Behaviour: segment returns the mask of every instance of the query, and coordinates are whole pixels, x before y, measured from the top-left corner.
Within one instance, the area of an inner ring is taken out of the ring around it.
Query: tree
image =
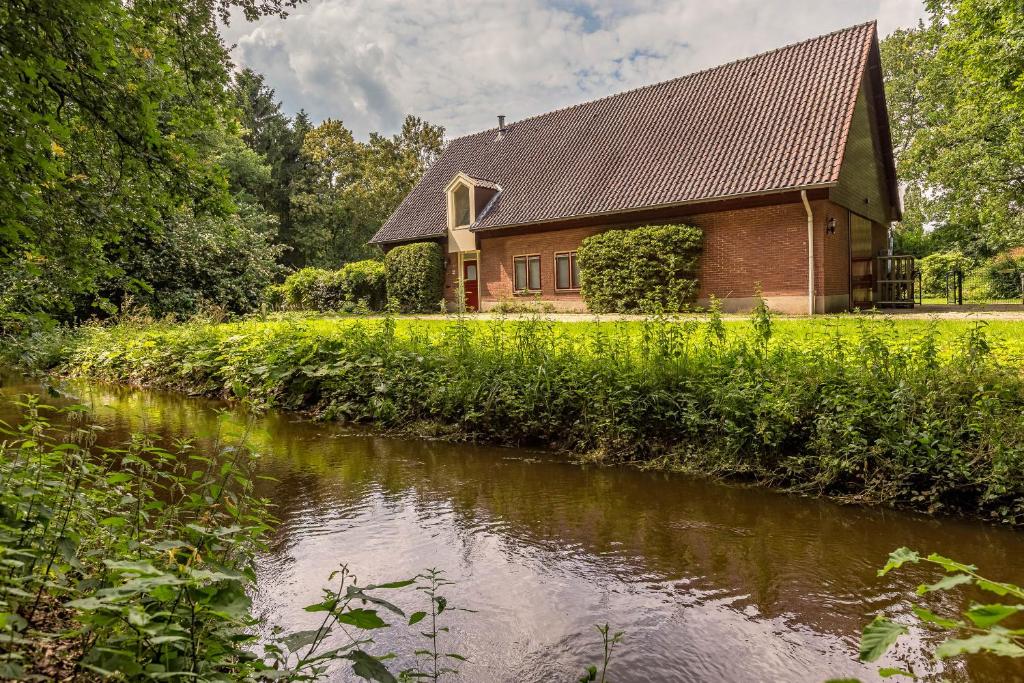
[[[237,8],[248,18],[283,13],[296,0],[143,0],[128,3],[117,0],[64,0],[57,2],[10,0],[0,5],[0,175],[0,328],[32,315],[56,315],[70,319],[113,307],[102,288],[120,275],[119,260],[128,248],[163,230],[184,211],[192,215],[226,219],[236,215],[224,167],[210,161],[216,149],[209,133],[224,127],[231,101],[227,98],[228,56],[215,27]]]
[[[906,185],[907,215],[897,233],[900,243],[924,251],[955,247],[978,260],[1024,241],[1024,216],[1020,210],[1024,197],[1024,42],[1021,32],[1024,21],[1024,6],[1014,0],[928,0],[929,19],[915,29],[895,32],[883,42],[883,59],[900,178]],[[926,235],[925,225],[934,229]]]
[[[414,116],[407,116],[400,133],[390,137],[372,133],[367,143],[358,142],[342,122],[328,119],[305,135],[300,155],[300,169],[296,176],[291,197],[292,212],[296,225],[293,245],[302,264],[335,269],[345,262],[378,256],[380,252],[366,243],[415,185],[425,170],[443,150],[443,128],[432,125]]]
[[[263,207],[276,216],[278,223],[278,241],[292,246],[296,240],[292,217],[290,197],[295,176],[299,169],[299,153],[306,133],[312,128],[305,112],[301,110],[293,122],[283,114],[274,90],[268,87],[263,76],[247,68],[236,74],[231,88],[239,111],[244,140],[254,152],[263,156],[270,168],[269,180],[256,195]],[[283,254],[285,261],[293,265],[302,265],[297,259],[298,252],[290,248]]]

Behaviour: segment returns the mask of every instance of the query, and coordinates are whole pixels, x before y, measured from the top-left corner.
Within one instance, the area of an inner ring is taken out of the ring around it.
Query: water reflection
[[[925,576],[911,571],[880,581],[874,573],[889,551],[901,544],[971,560],[995,578],[1018,582],[1024,539],[1016,532],[953,520],[935,520],[881,510],[865,510],[632,469],[579,467],[544,454],[432,442],[385,439],[335,425],[313,424],[282,413],[253,417],[211,402],[96,385],[76,385],[66,389],[92,407],[111,442],[134,430],[147,430],[168,439],[189,436],[202,440],[245,437],[264,456],[261,471],[277,481],[261,483],[262,492],[276,503],[281,524],[260,564],[256,603],[262,615],[293,630],[315,627],[317,619],[300,607],[315,602],[330,570],[346,561],[365,582],[409,577],[428,566],[442,567],[457,584],[450,592],[454,602],[477,611],[453,616],[451,649],[472,657],[462,668],[462,680],[539,681],[573,679],[600,655],[593,624],[607,621],[628,634],[616,662],[617,680],[818,680],[847,674],[873,681],[873,670],[853,661],[859,629],[873,611],[899,614],[901,602]],[[944,672],[955,680],[1024,680],[1024,667],[984,658]],[[378,638],[382,648],[409,652],[417,646],[402,628]],[[920,668],[929,666],[913,643],[899,653]],[[397,601],[411,610],[421,608],[410,593]],[[40,389],[8,382],[5,393]]]

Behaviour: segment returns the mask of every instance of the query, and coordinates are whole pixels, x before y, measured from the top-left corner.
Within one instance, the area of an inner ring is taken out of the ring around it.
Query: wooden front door
[[[467,310],[474,311],[478,310],[479,306],[478,291],[478,270],[477,261],[464,261],[463,268],[463,277],[465,297],[465,302]]]

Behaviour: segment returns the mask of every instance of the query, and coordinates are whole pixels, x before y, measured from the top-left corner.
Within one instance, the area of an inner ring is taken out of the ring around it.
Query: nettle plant
[[[438,569],[401,581],[360,587],[346,566],[329,576],[338,587],[325,590],[324,600],[305,609],[325,615],[318,629],[287,634],[277,627],[268,642],[260,642],[247,590],[255,580],[253,561],[273,523],[268,502],[254,494],[256,455],[240,445],[215,443],[207,456],[189,441],[178,441],[168,450],[147,435],[137,434],[118,448],[96,448],[96,430],[86,425],[83,406],[57,409],[30,395],[16,402],[24,413],[17,426],[0,424],[0,679],[70,679],[85,673],[118,680],[237,681],[321,679],[335,665],[347,663],[356,677],[386,683],[401,680],[440,680],[457,673],[452,663],[466,660],[458,653],[441,651],[447,628],[441,617],[455,611],[440,589],[451,584]],[[382,592],[411,587],[427,597],[430,606],[407,617],[407,625],[430,624],[419,635],[427,644],[409,657],[418,663],[392,675],[385,663],[396,654],[372,655],[372,630],[390,627],[378,611],[406,618],[402,610],[381,596]],[[50,418],[59,414],[64,424],[52,424]]]
[[[904,547],[892,552],[887,563],[878,573],[880,577],[907,564],[927,564],[943,570],[944,574],[936,583],[919,585],[916,592],[921,596],[931,593],[951,591],[973,586],[989,594],[1018,602],[972,603],[959,614],[940,615],[916,603],[911,608],[918,626],[944,637],[934,650],[934,659],[943,660],[966,654],[984,653],[997,656],[1019,658],[1024,657],[1024,630],[1018,620],[1017,626],[1008,625],[1024,611],[1024,589],[1013,584],[991,580],[978,574],[977,567],[934,554],[923,557],[917,552]],[[859,657],[861,661],[875,662],[891,649],[901,637],[909,632],[908,626],[878,615],[863,630]],[[878,671],[883,677],[896,676],[919,678],[911,668],[883,667]]]

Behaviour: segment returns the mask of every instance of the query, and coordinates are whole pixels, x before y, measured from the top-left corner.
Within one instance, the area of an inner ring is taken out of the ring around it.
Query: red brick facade
[[[586,310],[579,291],[556,291],[554,254],[576,250],[583,239],[606,230],[662,222],[682,222],[702,228],[705,238],[699,276],[701,303],[713,294],[723,301],[727,310],[748,309],[758,286],[774,309],[794,313],[806,313],[808,276],[807,215],[803,202],[789,202],[697,213],[679,209],[676,217],[632,222],[613,221],[582,227],[538,227],[478,233],[479,287],[481,308],[486,310],[502,300],[539,300],[550,303],[558,310]],[[820,197],[810,202],[814,220],[815,280],[816,310],[820,312],[844,310],[849,307],[850,273],[848,224],[849,210]],[[513,257],[534,254],[541,256],[541,293],[519,294],[513,293]],[[457,286],[458,254],[448,254],[446,298],[453,303]],[[886,229],[875,223],[875,253],[886,245]],[[835,233],[826,234],[827,219],[835,218]]]

